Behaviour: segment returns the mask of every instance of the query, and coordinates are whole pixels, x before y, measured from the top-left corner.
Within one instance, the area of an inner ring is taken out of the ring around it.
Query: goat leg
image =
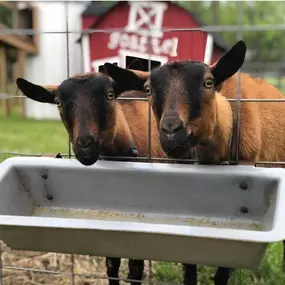
[[[133,280],[137,280],[135,281],[130,281],[131,285],[137,285],[141,284],[143,278],[144,266],[144,260],[129,259],[129,264],[128,262],[129,270],[128,279]]]
[[[187,264],[183,264],[183,284],[186,285],[197,285],[197,265]]]
[[[118,285],[120,284],[119,279],[119,269],[121,260],[120,258],[116,258],[106,257],[106,262],[107,272],[108,278],[116,278],[114,279],[109,279],[109,285]]]
[[[230,276],[231,270],[233,270],[234,269],[223,267],[218,267],[218,269],[215,275],[214,280],[214,284],[217,285],[227,285]]]

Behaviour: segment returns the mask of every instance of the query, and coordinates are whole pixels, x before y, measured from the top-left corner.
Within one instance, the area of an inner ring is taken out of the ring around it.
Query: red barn
[[[121,1],[117,2],[96,2],[92,1],[82,15],[82,29],[97,29],[101,31],[90,34],[84,34],[80,37],[79,41],[82,45],[84,68],[84,72],[101,70],[102,66],[105,62],[111,62],[123,67],[144,70],[148,70],[148,59],[151,58],[151,68],[155,67],[169,61],[186,59],[201,60],[208,64],[215,62],[229,48],[220,36],[211,34],[201,31],[187,31],[165,32],[160,29],[179,28],[198,28],[203,25],[193,13],[190,13],[176,3],[170,1],[152,2],[154,1],[134,2]],[[156,29],[148,37],[148,28]],[[115,30],[110,33],[103,32],[106,28]],[[123,29],[123,32],[116,31],[116,29]]]

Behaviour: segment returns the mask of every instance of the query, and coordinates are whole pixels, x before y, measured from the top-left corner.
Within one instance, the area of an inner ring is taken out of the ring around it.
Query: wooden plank
[[[17,6],[15,6],[12,10],[12,28],[15,29],[19,27],[18,10]]]
[[[17,61],[13,63],[12,68],[12,79],[11,94],[12,96],[17,95],[19,94],[19,90],[17,86],[16,81],[17,77],[19,77],[18,74],[18,60],[15,60]],[[16,100],[11,99],[9,100],[13,102],[10,103],[11,108],[13,109],[13,108],[15,104]],[[18,56],[18,51],[17,53],[17,58]]]
[[[0,6],[3,6],[12,10],[15,8],[17,3],[15,1],[14,3],[10,1],[0,1]]]
[[[19,70],[18,77],[24,77],[24,69],[26,58],[26,52],[24,51],[19,51],[18,55],[18,64]],[[25,106],[24,104],[25,102],[24,98],[18,98],[19,100],[19,105],[22,118],[25,118]]]
[[[20,77],[19,59],[19,50],[17,50],[16,60],[17,61],[13,63],[12,70],[12,85],[11,92],[12,96],[17,95],[21,95],[17,86],[16,81],[17,78]],[[18,102],[16,97],[14,101],[14,99],[10,99],[10,105],[12,109],[15,105],[17,108]]]
[[[24,41],[22,42],[27,43],[27,41],[31,41],[30,37],[29,37],[26,35],[20,34],[22,35],[11,35],[10,33],[10,36],[17,38],[19,40]],[[9,27],[5,25],[0,22],[0,32],[1,34],[1,29],[9,29]]]
[[[39,8],[37,7],[32,7],[33,15],[33,27],[34,31],[38,31],[39,29]],[[39,53],[40,47],[40,39],[39,34],[34,34],[34,36],[33,40],[35,48],[37,53]]]
[[[4,47],[0,47],[0,88],[0,92],[4,94],[7,94],[7,60],[6,51]],[[10,114],[10,109],[9,100],[5,98],[2,102],[3,102],[4,112],[4,116],[9,116]]]
[[[16,79],[19,77],[24,77],[24,70],[26,58],[26,52],[24,51],[18,51],[17,54],[17,58],[16,62],[13,65],[13,80],[12,91],[12,95],[22,95],[19,91],[19,90],[16,84]],[[20,107],[20,113],[23,118],[25,118],[25,98],[15,98],[17,99],[13,100],[13,104]]]
[[[0,34],[0,41],[1,41],[6,44],[19,49],[22,50],[26,51],[28,53],[36,55],[38,52],[33,44],[33,43],[24,42],[15,36],[6,34]]]

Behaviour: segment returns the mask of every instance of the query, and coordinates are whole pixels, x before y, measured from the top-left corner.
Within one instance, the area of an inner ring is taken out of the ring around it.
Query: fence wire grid
[[[1,256],[0,261],[0,285],[19,284],[70,284],[74,285],[103,284],[107,284],[107,278],[104,257],[93,257],[80,255],[19,251],[9,249],[4,243],[1,243],[0,252]],[[187,32],[192,31],[219,32],[227,32],[236,33],[236,40],[243,40],[242,32],[275,31],[285,31],[285,24],[263,25],[243,25],[243,2],[237,2],[238,17],[236,25],[203,26],[199,28],[160,29],[165,33],[170,32],[181,32],[183,36],[187,37]],[[122,29],[101,29],[73,30],[69,29],[68,2],[65,2],[65,31],[38,31],[27,29],[4,29],[0,30],[0,35],[6,34],[15,35],[56,34],[66,34],[66,44],[67,76],[70,77],[70,62],[69,39],[70,34],[110,33],[115,31],[126,32]],[[240,88],[240,71],[238,71],[238,86],[237,99],[228,99],[228,101],[234,101],[238,103],[237,113],[238,123],[236,132],[239,139],[240,121],[240,102],[285,102],[285,99],[278,100],[268,99],[241,99]],[[149,155],[147,158],[113,157],[101,157],[101,159],[129,160],[134,161],[138,159],[150,162],[153,160],[151,156],[151,108],[149,103]],[[145,266],[145,277],[143,281],[144,284],[172,284],[168,282],[158,282],[153,279],[153,265],[151,260]],[[0,155],[23,156],[42,156],[44,153],[21,153],[3,150],[5,151],[0,151]],[[6,99],[25,98],[25,96],[17,95],[0,94],[0,100]],[[62,156],[68,158],[72,158],[71,144],[69,140],[67,143],[67,153],[63,153]],[[259,161],[258,163],[275,165],[285,165],[285,162],[271,162]],[[234,272],[232,280],[232,284],[237,284],[237,275],[241,270]],[[120,275],[127,275],[127,262],[126,260],[121,263],[125,264],[124,273],[120,268]],[[142,98],[119,98],[119,100],[149,100]],[[151,54],[148,52],[148,70],[151,71]],[[11,282],[9,279],[9,271],[13,271],[15,277]],[[120,282],[130,282],[125,277],[119,277]],[[195,163],[195,160],[176,160],[175,161]],[[159,159],[154,160],[173,161],[169,158]],[[150,37],[148,37],[148,44],[150,44]],[[150,35],[154,31],[150,30]],[[236,153],[238,152],[238,142]],[[41,276],[36,279],[36,275]],[[97,270],[99,266],[101,270]],[[16,265],[14,264],[16,259]]]

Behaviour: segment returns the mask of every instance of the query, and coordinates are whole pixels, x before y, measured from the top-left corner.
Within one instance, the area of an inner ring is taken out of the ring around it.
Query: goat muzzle
[[[88,166],[92,165],[97,162],[99,158],[100,150],[100,144],[98,139],[93,136],[89,135],[85,135],[87,136],[78,136],[75,142],[73,147],[76,158],[80,163],[86,166]]]

